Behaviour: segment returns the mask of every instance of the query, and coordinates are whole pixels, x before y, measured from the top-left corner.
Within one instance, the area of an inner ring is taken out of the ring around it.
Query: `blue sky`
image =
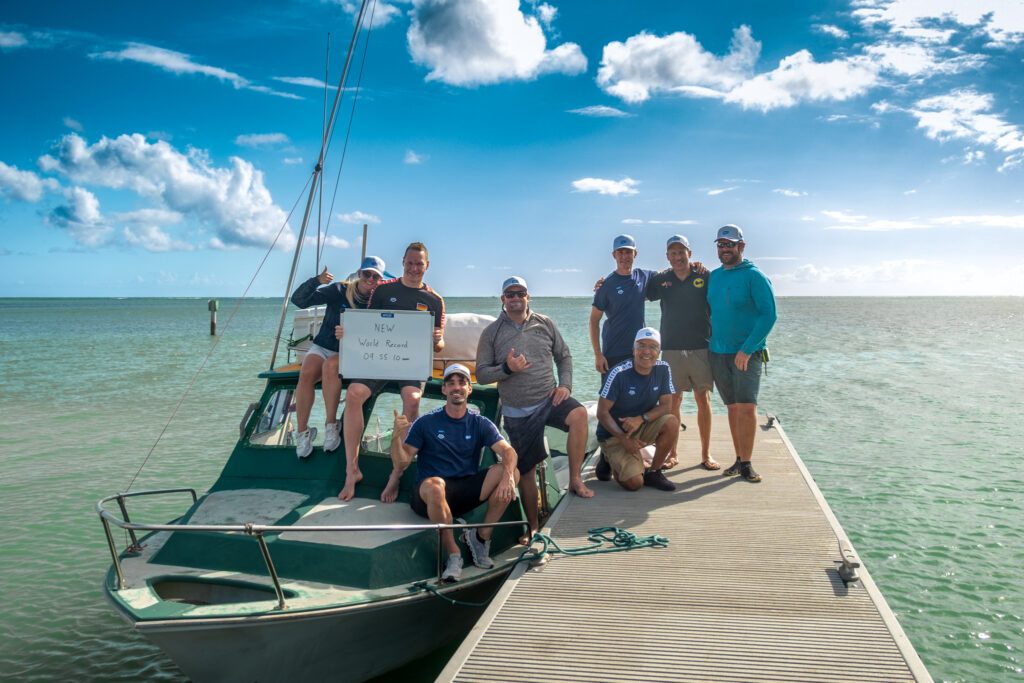
[[[428,281],[444,295],[496,295],[502,278],[519,273],[539,296],[586,294],[596,277],[612,270],[611,239],[623,231],[637,236],[640,267],[662,268],[665,238],[677,232],[690,237],[696,257],[712,264],[714,230],[723,223],[738,223],[747,232],[747,256],[767,272],[781,295],[1024,294],[1024,0],[863,0],[804,3],[723,2],[716,5],[659,1],[377,0],[372,30],[363,32],[350,86],[362,74],[339,191],[329,211],[354,92],[345,91],[339,127],[326,166],[322,226],[328,226],[323,260],[336,275],[356,268],[362,222],[370,222],[369,249],[397,269],[404,244],[421,239],[432,249]],[[280,230],[280,237],[250,294],[281,296],[300,222],[285,217],[302,194],[319,149],[327,32],[331,33],[330,81],[336,83],[351,34],[356,2],[126,3],[6,3],[0,17],[0,265],[0,296],[229,296],[241,294]],[[299,276],[313,274],[315,245],[304,247]]]

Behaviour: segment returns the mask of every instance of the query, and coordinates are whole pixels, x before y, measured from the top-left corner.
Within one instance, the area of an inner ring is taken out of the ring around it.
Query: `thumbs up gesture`
[[[410,421],[405,415],[400,413],[396,410],[393,410],[394,416],[394,425],[393,427],[395,434],[404,433],[410,426]]]
[[[323,270],[317,277],[317,278],[321,285],[325,285],[331,283],[334,278],[332,274],[328,272],[328,268],[325,266]]]

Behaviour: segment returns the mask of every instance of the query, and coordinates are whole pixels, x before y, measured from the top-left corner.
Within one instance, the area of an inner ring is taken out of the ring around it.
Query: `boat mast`
[[[349,70],[354,50],[362,25],[369,0],[362,0],[343,68],[327,125],[323,130],[323,136],[317,164],[314,168],[312,181],[309,192],[287,283],[278,327],[269,366],[272,371],[274,367],[284,325],[286,319],[290,297],[311,211],[318,188],[322,181],[323,162],[326,151],[336,120],[337,111]]]

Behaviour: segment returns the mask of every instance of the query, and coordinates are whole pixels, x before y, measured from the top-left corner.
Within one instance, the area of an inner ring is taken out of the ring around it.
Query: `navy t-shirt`
[[[611,416],[617,420],[626,417],[638,416],[656,407],[662,395],[675,393],[669,366],[665,361],[658,360],[648,375],[641,375],[634,369],[632,360],[627,360],[612,368],[600,393],[600,397],[613,401],[610,411]],[[599,423],[597,429],[597,439],[602,442],[613,436]]]
[[[648,282],[654,271],[635,268],[629,276],[622,276],[615,272],[607,275],[594,297],[593,306],[604,313],[606,317],[602,331],[602,351],[605,356],[618,357],[631,355],[636,332],[645,326],[644,310],[645,294]]]
[[[471,476],[479,470],[482,448],[492,446],[503,438],[493,422],[477,413],[469,412],[460,419],[451,418],[442,406],[421,416],[412,424],[405,440],[408,445],[417,448],[418,483],[429,477],[449,478]]]

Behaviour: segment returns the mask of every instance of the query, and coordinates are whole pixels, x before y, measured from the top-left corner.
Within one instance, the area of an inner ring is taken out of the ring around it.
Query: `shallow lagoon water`
[[[778,416],[932,675],[939,681],[1024,680],[1024,592],[1020,576],[1024,530],[1024,474],[1020,462],[1024,384],[1024,300],[1017,298],[802,298],[779,300],[780,320],[770,339],[773,359],[761,393],[761,409]],[[0,522],[4,531],[0,567],[7,604],[0,625],[0,672],[17,680],[181,680],[177,667],[125,625],[106,603],[99,587],[110,558],[93,507],[97,499],[129,485],[208,352],[216,344],[209,361],[132,487],[138,489],[185,485],[203,490],[214,481],[235,438],[244,407],[262,391],[256,374],[267,367],[281,301],[265,299],[242,302],[226,330],[237,300],[221,300],[221,338],[209,338],[206,299],[0,300],[0,406],[10,425],[0,437]],[[576,357],[575,395],[586,400],[598,391],[587,336],[587,298],[538,299],[533,306],[556,319]],[[161,522],[181,511],[185,500],[132,505],[133,518]],[[496,312],[497,298],[448,299],[449,311]],[[657,324],[657,308],[650,307],[647,322]]]

